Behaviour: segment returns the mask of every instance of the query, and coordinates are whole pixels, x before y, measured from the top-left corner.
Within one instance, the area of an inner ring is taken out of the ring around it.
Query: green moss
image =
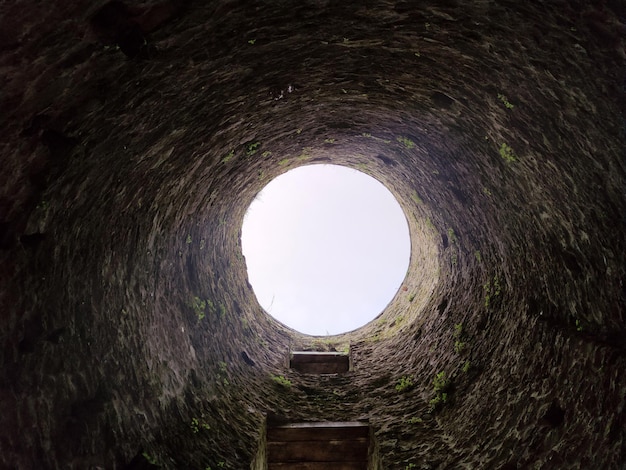
[[[396,391],[401,392],[409,390],[414,386],[413,380],[413,376],[402,376],[395,386]]]
[[[484,295],[485,300],[484,304],[487,309],[494,298],[498,297],[501,293],[501,288],[499,278],[496,274],[493,278],[493,281],[489,281],[483,285]]]
[[[464,342],[462,338],[463,334],[463,326],[460,322],[459,324],[455,324],[453,336],[455,340],[454,345],[454,349],[457,354],[461,354],[466,348],[466,342]]]
[[[448,395],[444,392],[438,394],[429,401],[429,403],[431,411],[433,411],[438,408],[440,407],[447,402]]]
[[[301,152],[300,155],[299,154],[297,158],[299,161],[303,161],[309,158],[310,158],[312,149],[312,147],[303,147]]]
[[[235,151],[233,150],[231,150],[227,155],[222,158],[222,163],[227,163],[233,159],[235,155]]]
[[[146,452],[142,452],[142,456],[147,460],[149,464],[153,465],[158,466],[158,462],[157,462],[156,458],[155,458]]]
[[[433,381],[434,391],[437,393],[444,390],[448,387],[449,383],[445,371],[442,371],[437,374],[436,375]]]
[[[406,149],[411,149],[415,148],[415,143],[410,139],[406,137],[402,136],[398,136],[396,139],[396,140],[404,145]]]
[[[508,101],[508,99],[505,95],[501,94],[498,94],[498,98],[504,105],[507,109],[513,109],[514,107],[514,105]]]
[[[192,418],[190,425],[191,430],[194,434],[199,432],[202,430],[210,430],[210,426],[206,423],[197,418]]]
[[[453,229],[452,228],[448,228],[447,234],[450,245],[456,243],[457,239],[456,235]]]
[[[191,305],[194,311],[194,312],[198,318],[198,320],[202,320],[206,315],[205,314],[207,305],[206,301],[196,296],[193,300]]]
[[[274,376],[274,375],[270,377],[274,382],[281,386],[286,388],[290,388],[292,386],[292,382],[288,379],[281,375],[279,376]]]
[[[437,409],[447,402],[448,396],[447,390],[450,385],[450,383],[444,370],[437,374],[433,380],[433,390],[434,396],[429,402],[431,412]]]
[[[260,142],[255,142],[253,143],[248,143],[246,147],[246,156],[251,156],[255,154],[258,150],[260,146]]]
[[[416,191],[413,191],[412,195],[411,193],[411,197],[415,203],[419,205],[423,204],[423,202],[422,200],[418,195]]]
[[[516,157],[514,152],[513,152],[512,148],[505,143],[502,143],[500,147],[499,152],[501,156],[507,163],[511,163],[515,161],[516,161]]]

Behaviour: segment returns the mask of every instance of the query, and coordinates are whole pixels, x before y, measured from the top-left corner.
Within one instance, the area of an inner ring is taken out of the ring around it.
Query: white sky
[[[300,332],[313,335],[323,335],[347,332],[364,325],[381,313],[399,288],[406,274],[410,255],[410,242],[408,228],[404,213],[391,193],[377,180],[356,170],[334,165],[310,165],[291,170],[270,182],[252,203],[244,219],[242,230],[242,247],[247,263],[249,280],[262,307],[276,319]]]

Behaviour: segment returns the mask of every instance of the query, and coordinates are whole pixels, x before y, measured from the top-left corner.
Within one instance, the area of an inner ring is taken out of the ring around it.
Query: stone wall
[[[91,20],[102,5],[80,0],[48,3],[19,0],[0,6],[0,65],[1,69],[0,310],[3,331],[0,382],[0,468],[146,468],[148,461],[166,468],[251,468],[266,420],[368,420],[375,430],[382,468],[623,468],[626,463],[625,215],[624,63],[625,11],[621,2],[537,1],[328,2],[324,0],[191,2],[180,10],[165,4],[132,6],[109,30]],[[242,217],[254,196],[275,176],[301,165],[324,162],[349,166],[376,177],[394,193],[408,217],[412,240],[412,260],[402,289],[378,319],[356,332],[329,338],[308,338],[277,323],[261,310],[248,283],[240,239]],[[350,344],[355,368],[345,376],[312,378],[285,370],[286,352],[294,346],[327,349]],[[274,381],[278,375],[290,379],[291,387]]]

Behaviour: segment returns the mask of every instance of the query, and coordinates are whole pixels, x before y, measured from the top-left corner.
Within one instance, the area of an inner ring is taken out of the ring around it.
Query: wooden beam
[[[268,470],[367,470],[367,462],[362,462],[357,462],[300,462],[278,463],[268,463]]]
[[[291,351],[291,363],[310,362],[327,362],[337,360],[343,360],[348,358],[348,355],[344,353],[334,352],[324,352],[302,351]]]
[[[296,441],[332,440],[369,438],[369,427],[367,423],[357,422],[312,422],[310,423],[294,423],[268,428],[267,433],[267,442],[275,441],[277,442]]]
[[[266,437],[266,454],[268,470],[367,470],[370,441],[370,429],[368,423],[350,421],[348,422],[311,422],[291,423],[268,427]]]
[[[276,442],[267,442],[267,448],[268,462],[339,462],[343,461],[352,462],[367,462],[367,458],[369,443],[367,438],[348,440],[306,441]]]
[[[330,374],[347,372],[349,370],[350,360],[347,354],[335,352],[322,352],[300,351],[293,351],[290,355],[290,367],[303,373],[318,374]]]

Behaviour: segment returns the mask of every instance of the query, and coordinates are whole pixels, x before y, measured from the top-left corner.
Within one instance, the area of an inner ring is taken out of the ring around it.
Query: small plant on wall
[[[143,452],[142,455],[147,462],[151,465],[156,466],[158,465],[158,460],[146,452]]]
[[[504,159],[506,163],[511,163],[515,161],[516,161],[516,156],[513,150],[510,146],[505,143],[502,143],[499,150],[500,156]]]
[[[279,376],[272,375],[274,376],[271,377],[274,382],[279,385],[286,388],[290,388],[292,386],[292,382],[288,379],[281,375]]]
[[[204,422],[200,419],[194,417],[191,421],[190,426],[191,429],[194,434],[199,432],[202,430],[210,430],[210,425]]]
[[[434,396],[429,403],[430,407],[430,411],[432,412],[442,407],[448,400],[448,391],[450,383],[444,370],[435,375],[433,382],[433,390]]]
[[[454,339],[454,349],[457,354],[461,354],[466,351],[467,345],[466,341],[464,340],[463,325],[459,323],[460,324],[455,324],[453,337]]]
[[[397,139],[397,141],[403,144],[407,149],[411,149],[415,148],[415,143],[410,139],[404,136],[398,136]]]
[[[510,102],[506,96],[502,94],[498,94],[498,98],[506,108],[510,110],[514,108],[514,105]]]
[[[500,281],[498,275],[493,276],[493,281],[488,281],[483,285],[484,295],[484,304],[486,308],[489,308],[494,299],[500,296],[502,290],[501,288]]]
[[[192,307],[198,319],[198,320],[202,320],[206,315],[205,314],[207,303],[206,301],[196,296],[193,300],[192,305]]]
[[[401,392],[403,392],[409,390],[414,387],[413,377],[411,376],[404,376],[400,378],[395,387],[396,391]]]

